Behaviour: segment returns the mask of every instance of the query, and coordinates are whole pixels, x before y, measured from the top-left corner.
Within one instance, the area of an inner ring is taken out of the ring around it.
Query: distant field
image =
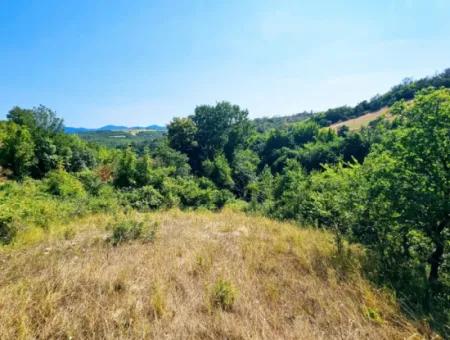
[[[359,117],[342,122],[336,123],[329,127],[335,130],[344,125],[348,126],[350,130],[357,130],[363,127],[368,125],[369,123],[370,122],[383,115],[387,114],[389,108],[385,107],[377,111],[369,113]]]
[[[95,131],[83,132],[77,133],[81,138],[89,142],[93,142],[99,144],[110,147],[121,147],[126,146],[133,143],[136,144],[151,141],[158,138],[162,137],[165,132],[164,131],[150,130],[137,130],[119,131]]]

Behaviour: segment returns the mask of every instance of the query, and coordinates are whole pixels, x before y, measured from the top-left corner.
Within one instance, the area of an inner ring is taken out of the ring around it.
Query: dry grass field
[[[388,109],[389,108],[385,107],[375,112],[368,113],[359,117],[342,122],[336,123],[330,126],[333,130],[336,130],[343,125],[348,126],[351,131],[360,129],[363,127],[368,125],[369,123],[377,118],[387,114],[388,113]]]
[[[414,325],[402,316],[393,298],[372,286],[360,276],[358,261],[349,263],[336,256],[332,236],[328,232],[303,228],[226,210],[220,213],[173,211],[144,214],[133,213],[125,218],[142,220],[146,224],[157,225],[155,239],[151,241],[134,240],[114,246],[107,242],[109,224],[125,216],[94,216],[73,222],[60,233],[32,245],[0,250],[0,339],[292,339],[422,339]],[[355,255],[362,252],[354,247]]]

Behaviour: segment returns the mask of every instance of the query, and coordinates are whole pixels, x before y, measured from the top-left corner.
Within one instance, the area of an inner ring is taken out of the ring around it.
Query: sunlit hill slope
[[[359,275],[364,252],[356,247],[349,249],[354,255],[350,263],[345,256],[337,256],[332,234],[322,230],[304,228],[259,217],[251,217],[227,210],[220,213],[202,212],[182,212],[174,210],[166,212],[124,215],[93,215],[60,228],[45,240],[32,246],[4,249],[0,253],[0,338],[151,338],[252,339],[256,338],[349,339],[373,338],[380,339],[404,339],[420,333],[400,312],[388,293],[376,289]],[[120,220],[143,221],[144,236],[128,241],[113,235],[109,225]]]

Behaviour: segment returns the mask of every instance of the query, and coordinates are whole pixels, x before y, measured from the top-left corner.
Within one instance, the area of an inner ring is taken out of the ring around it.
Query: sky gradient
[[[351,105],[385,91],[406,77],[418,78],[439,72],[450,66],[450,0],[308,1],[219,0],[215,1],[84,0],[72,1],[48,0],[0,0],[0,120],[12,106],[32,107],[43,104],[57,111],[68,126],[98,127],[106,124],[135,125],[166,124],[175,116],[191,114],[197,105],[227,100],[249,110],[251,117],[292,114],[305,110],[321,110],[345,104]]]

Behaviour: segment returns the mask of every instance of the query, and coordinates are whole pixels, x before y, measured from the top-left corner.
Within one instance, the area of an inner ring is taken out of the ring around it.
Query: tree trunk
[[[435,283],[439,278],[439,267],[443,261],[444,247],[444,242],[442,234],[444,228],[448,225],[450,220],[449,216],[446,216],[437,226],[435,230],[435,234],[434,241],[436,247],[434,251],[429,258],[428,261],[431,267],[428,280],[430,284]]]
[[[431,267],[428,280],[431,284],[436,282],[438,280],[439,276],[439,267],[443,260],[444,246],[443,242],[437,242],[436,247],[436,248],[428,260],[429,264],[430,263]]]

